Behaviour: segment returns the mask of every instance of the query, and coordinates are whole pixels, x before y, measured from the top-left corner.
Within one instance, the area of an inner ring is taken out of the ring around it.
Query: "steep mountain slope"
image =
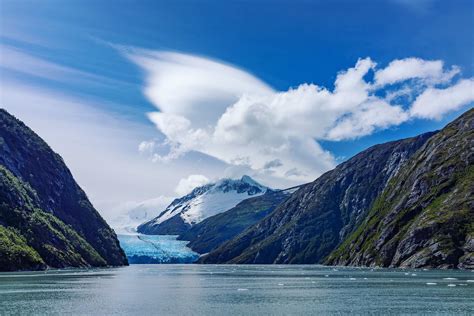
[[[53,152],[45,142],[25,125],[0,108],[0,270],[36,269],[50,267],[69,267],[119,265],[128,264],[114,232],[100,216],[75,181],[60,156]]]
[[[327,264],[403,267],[474,268],[474,109],[471,109],[429,140],[390,182],[384,192],[375,202],[369,214],[358,229],[336,250],[326,260]]]
[[[223,179],[215,183],[208,184],[194,189],[192,192],[185,196],[174,200],[159,216],[137,227],[138,233],[157,235],[180,235],[187,231],[196,224],[212,216],[226,211],[235,206],[241,201],[250,197],[264,194],[268,189],[247,176],[243,176],[240,180],[228,179]]]
[[[244,200],[229,210],[206,219],[190,228],[189,230],[178,237],[179,240],[183,240],[190,241],[188,247],[199,253],[206,253],[213,250],[226,241],[231,239],[269,214],[293,192],[298,188],[291,188],[286,190],[273,191],[269,191],[262,195]]]
[[[271,214],[241,234],[200,259],[204,263],[318,263],[332,251],[356,226],[365,216],[376,198],[382,191],[387,183],[407,161],[434,133],[428,133],[416,137],[374,146],[362,152],[323,175],[312,183],[304,186],[294,193]]]

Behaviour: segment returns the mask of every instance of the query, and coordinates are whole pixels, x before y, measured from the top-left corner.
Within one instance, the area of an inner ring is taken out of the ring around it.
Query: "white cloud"
[[[377,128],[381,129],[400,124],[408,120],[409,116],[400,106],[392,106],[380,99],[375,99],[372,101],[368,101],[350,116],[343,117],[327,134],[328,139],[335,140],[339,140],[356,138],[364,135],[368,135],[374,132]]]
[[[61,65],[49,61],[32,55],[21,50],[15,47],[4,44],[0,44],[0,68],[2,68],[29,76],[61,82],[67,82],[97,85],[103,85],[116,86],[124,83],[124,82],[85,72],[74,68]]]
[[[441,119],[442,115],[450,111],[457,110],[463,106],[474,101],[474,79],[464,79],[466,80],[461,80],[456,84],[448,88],[442,89],[430,88],[426,90],[420,95],[418,96],[410,110],[411,115],[415,117],[431,119]]]
[[[192,118],[191,127],[205,127],[215,121],[225,111],[226,107],[238,100],[244,93],[257,95],[273,93],[273,89],[257,78],[246,72],[230,65],[197,56],[168,52],[155,52],[140,50],[133,50],[127,53],[129,57],[147,71],[146,78],[147,84],[144,93],[163,113]]]
[[[140,153],[152,153],[155,149],[156,144],[155,141],[151,140],[149,141],[143,141],[138,145],[138,149]]]
[[[123,205],[123,209],[128,212],[127,213],[132,220],[143,222],[152,218],[158,214],[162,211],[171,203],[174,198],[165,196],[158,196],[158,197],[150,199],[145,200],[140,202],[128,202]]]
[[[134,50],[129,57],[143,67],[147,74],[147,84],[144,90],[145,94],[161,111],[148,114],[149,118],[167,138],[168,153],[155,155],[155,160],[168,161],[192,151],[197,151],[219,159],[235,167],[230,169],[234,174],[236,170],[249,173],[261,179],[269,176],[301,183],[313,180],[322,173],[334,167],[336,162],[332,154],[326,151],[319,145],[318,140],[347,140],[371,134],[378,130],[396,126],[412,118],[415,112],[409,110],[410,104],[397,104],[398,98],[405,96],[410,100],[440,84],[448,87],[459,70],[456,66],[446,71],[442,61],[427,61],[415,58],[396,60],[378,71],[376,63],[369,58],[359,59],[355,66],[339,73],[335,81],[333,90],[313,84],[306,84],[281,92],[276,92],[256,78],[240,69],[213,60],[177,53],[165,53]],[[366,79],[371,71],[374,75],[373,82]],[[428,106],[432,111],[437,112],[436,106]],[[447,105],[444,109],[450,110],[456,107]],[[232,74],[238,74],[238,81],[234,80]]]
[[[183,196],[191,192],[194,188],[205,185],[206,184],[210,182],[210,180],[206,177],[202,175],[198,175],[194,174],[190,175],[186,178],[181,179],[175,189],[175,193],[176,192],[178,196]]]
[[[439,60],[429,61],[418,58],[407,58],[392,61],[386,68],[379,70],[375,72],[375,84],[378,86],[382,86],[396,83],[410,79],[419,79],[428,84],[435,84],[449,82],[454,76],[460,72],[459,68],[455,66],[448,70],[445,70],[443,61]]]
[[[278,159],[275,159],[268,162],[264,165],[263,169],[271,169],[276,168],[282,166],[282,162]]]
[[[93,74],[45,60],[13,46],[0,44],[0,68],[1,74],[0,105],[23,121],[44,139],[56,151],[62,156],[78,182],[88,195],[94,205],[108,221],[125,212],[124,207],[131,207],[150,201],[150,197],[161,195],[166,197],[175,195],[173,188],[169,186],[169,182],[161,181],[164,177],[173,184],[194,172],[196,167],[208,176],[215,177],[225,172],[226,165],[204,156],[179,159],[174,155],[172,164],[153,164],[145,154],[147,153],[158,160],[160,150],[167,150],[161,145],[164,135],[157,135],[152,124],[139,123],[127,116],[134,108],[120,104],[113,104],[82,95],[73,96],[42,86],[43,80],[72,83],[76,86],[91,85],[109,85],[119,89],[123,87],[123,82]],[[36,84],[20,83],[10,77],[13,72],[20,74]],[[143,139],[155,139],[144,143]],[[137,145],[141,154],[137,153]]]
[[[159,214],[172,202],[173,198],[165,196],[158,196],[158,197],[139,202],[128,201],[116,207],[113,219],[109,222],[118,234],[126,234],[130,233],[135,234],[137,226],[155,217]]]
[[[112,219],[126,207],[159,208],[159,204],[177,194],[182,195],[212,179],[223,177],[239,177],[244,173],[271,187],[282,188],[313,180],[336,164],[335,158],[320,146],[318,140],[342,140],[360,137],[414,118],[439,118],[446,112],[458,109],[472,101],[473,79],[466,79],[453,83],[453,77],[459,70],[455,67],[445,70],[442,62],[407,59],[395,61],[382,70],[369,58],[360,59],[355,66],[339,73],[332,90],[315,84],[303,84],[287,91],[277,91],[249,73],[230,65],[200,57],[168,52],[153,52],[133,49],[127,51],[128,56],[146,71],[147,79],[144,93],[160,111],[148,113],[148,118],[162,132],[157,135],[151,124],[138,123],[110,110],[113,105],[107,104],[108,110],[100,110],[104,105],[82,97],[72,97],[53,90],[6,80],[9,72],[2,72],[0,95],[0,104],[27,124],[62,155],[78,181],[88,194],[94,204],[107,219]],[[15,48],[2,45],[0,67],[32,77],[58,81],[79,80],[81,84],[114,83],[113,79],[102,80],[94,75],[37,58]],[[396,103],[400,96],[409,96],[410,102],[404,105]],[[372,71],[376,79],[372,82],[367,79]],[[178,183],[175,191],[168,183]],[[203,175],[195,175],[197,169]],[[150,200],[154,195],[160,198]]]
[[[129,119],[126,115],[100,110],[103,105],[95,103],[90,99],[77,98],[38,86],[32,86],[2,79],[0,91],[0,105],[24,122],[46,141],[52,148],[62,156],[79,184],[85,191],[94,205],[107,220],[111,220],[124,211],[123,206],[133,206],[139,203],[134,201],[145,201],[160,195],[167,197],[176,195],[169,183],[177,183],[180,179],[194,173],[197,165],[202,172],[211,177],[216,177],[224,172],[225,167],[203,158],[201,162],[195,161],[190,162],[184,159],[175,160],[172,164],[155,164],[137,152],[137,145],[144,139],[150,139],[157,136],[156,131],[151,124],[138,123]]]

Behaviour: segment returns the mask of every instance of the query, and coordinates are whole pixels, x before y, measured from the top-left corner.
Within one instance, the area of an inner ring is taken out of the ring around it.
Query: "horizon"
[[[90,1],[70,1],[66,7],[58,1],[45,1],[40,3],[1,1],[0,31],[1,106],[25,123],[63,157],[74,176],[104,218],[111,220],[148,201],[157,214],[173,199],[193,188],[225,177],[238,178],[247,175],[266,186],[279,190],[314,181],[317,177],[370,146],[438,130],[472,106],[474,99],[474,34],[465,30],[474,29],[473,3],[469,1],[444,2],[435,0],[419,1],[386,0],[377,3],[340,1],[330,3],[298,1],[289,6],[286,1],[221,4],[215,1],[143,2],[138,7],[127,1],[117,1],[116,6]]]

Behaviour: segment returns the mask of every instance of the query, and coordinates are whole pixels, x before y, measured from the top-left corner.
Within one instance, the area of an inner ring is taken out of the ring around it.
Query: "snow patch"
[[[214,183],[195,188],[192,192],[187,195],[173,201],[159,216],[152,220],[151,225],[159,225],[179,214],[183,221],[191,225],[196,224],[209,217],[226,211],[234,207],[242,201],[250,197],[262,195],[270,189],[261,185],[248,176],[244,176],[239,180],[229,179],[222,179]]]
[[[180,215],[185,222],[192,225],[198,223],[207,218],[226,211],[236,206],[240,202],[249,197],[248,192],[238,193],[234,190],[229,192],[213,192],[209,194],[205,194],[198,197],[191,202],[185,212]],[[263,192],[255,195],[256,196],[263,194]]]

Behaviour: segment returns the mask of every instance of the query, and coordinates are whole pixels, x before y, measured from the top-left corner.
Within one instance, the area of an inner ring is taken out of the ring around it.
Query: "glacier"
[[[145,235],[136,233],[138,234],[119,234],[118,238],[121,246],[125,252],[130,264],[154,264],[177,263],[193,263],[199,258],[199,254],[193,251],[185,245],[189,242],[185,241],[176,240],[177,235]]]

